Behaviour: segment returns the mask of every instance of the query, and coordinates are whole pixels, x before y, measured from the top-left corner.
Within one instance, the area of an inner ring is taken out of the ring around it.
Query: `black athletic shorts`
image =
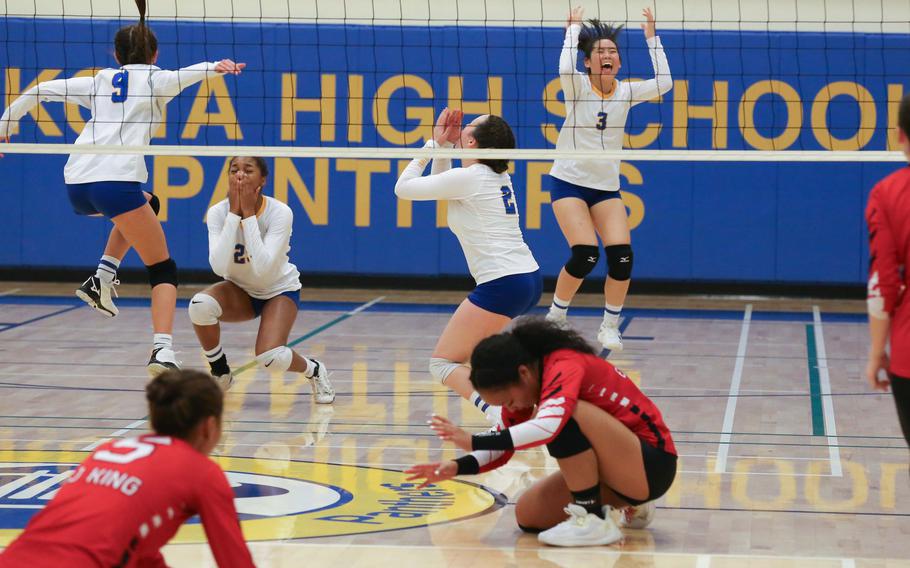
[[[634,499],[626,496],[611,488],[615,494],[631,505],[636,506],[656,499],[665,494],[672,484],[675,478],[677,469],[677,456],[654,447],[639,437],[642,450],[642,454],[646,476],[649,488],[649,495],[645,500]]]
[[[891,385],[891,389],[895,402],[902,431],[909,447],[910,445],[910,379],[892,374],[890,374]]]

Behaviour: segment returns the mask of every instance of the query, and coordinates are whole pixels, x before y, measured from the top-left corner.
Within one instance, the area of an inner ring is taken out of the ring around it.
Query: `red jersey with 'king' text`
[[[109,442],[101,446],[75,470],[46,507],[31,519],[25,530],[0,556],[0,567],[91,567],[156,568],[166,566],[160,550],[173,536],[183,522],[196,514],[200,515],[211,549],[219,567],[250,567],[254,565],[244,540],[234,504],[234,495],[224,473],[217,464],[182,440],[165,436],[148,435]]]
[[[502,421],[511,436],[514,450],[502,451],[472,451],[483,471],[488,471],[504,464],[510,459],[514,451],[546,444],[555,439],[572,415],[579,400],[593,404],[616,418],[644,442],[653,447],[675,455],[676,451],[671,434],[655,404],[625,375],[610,363],[596,356],[562,348],[547,355],[543,358],[540,399],[535,414],[533,409],[514,413],[503,406]]]
[[[883,179],[875,186],[870,194],[866,210],[866,219],[869,231],[870,260],[868,286],[868,299],[872,302],[878,302],[882,310],[891,316],[890,332],[891,350],[889,372],[902,377],[910,377],[910,306],[903,296],[908,282],[907,266],[910,262],[910,167],[904,167]]]

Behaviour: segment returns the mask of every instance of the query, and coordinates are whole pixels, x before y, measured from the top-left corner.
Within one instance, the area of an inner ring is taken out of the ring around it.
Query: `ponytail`
[[[138,24],[124,27],[119,30],[115,37],[115,52],[120,65],[139,64],[151,64],[158,47],[156,37],[146,23],[147,0],[135,0],[140,15]]]

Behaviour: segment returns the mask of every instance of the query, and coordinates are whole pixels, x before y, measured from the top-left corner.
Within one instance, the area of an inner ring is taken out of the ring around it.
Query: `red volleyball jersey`
[[[676,451],[671,434],[655,404],[625,375],[610,363],[596,356],[566,349],[552,352],[543,358],[541,397],[534,414],[534,409],[514,413],[503,407],[502,419],[510,434],[515,450],[547,444],[557,436],[572,415],[579,400],[588,402],[611,414],[649,445],[675,455]],[[481,467],[481,471],[488,471],[502,465],[510,459],[514,451],[481,451],[472,452]]]
[[[164,436],[146,435],[109,442],[101,446],[79,466],[45,508],[31,519],[25,530],[0,556],[0,567],[84,566],[146,568],[166,566],[160,551],[187,519],[199,513],[212,551],[219,567],[250,567],[254,565],[244,540],[234,504],[234,495],[225,475],[218,465],[180,439]]]
[[[865,213],[869,232],[870,260],[868,286],[868,297],[870,304],[879,302],[879,307],[891,317],[890,332],[891,350],[889,371],[903,377],[910,377],[910,306],[903,296],[908,282],[907,268],[910,263],[910,167],[904,167],[881,180],[873,189],[870,195]]]

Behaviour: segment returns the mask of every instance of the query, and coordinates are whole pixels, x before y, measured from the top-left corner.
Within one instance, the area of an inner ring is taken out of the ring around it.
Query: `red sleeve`
[[[584,373],[584,367],[581,354],[568,353],[554,356],[545,363],[542,380],[541,397],[536,416],[531,419],[509,428],[514,448],[518,450],[547,444],[557,436],[575,410]]]
[[[211,461],[211,471],[200,490],[200,495],[196,505],[212,552],[219,568],[246,568],[255,566],[243,536],[234,503],[234,494],[222,470]]]
[[[889,219],[886,202],[883,195],[885,188],[880,182],[871,192],[866,210],[866,217],[869,233],[870,258],[867,301],[872,314],[874,311],[892,314],[900,300],[902,280],[900,274],[901,263],[895,242],[895,238]]]

